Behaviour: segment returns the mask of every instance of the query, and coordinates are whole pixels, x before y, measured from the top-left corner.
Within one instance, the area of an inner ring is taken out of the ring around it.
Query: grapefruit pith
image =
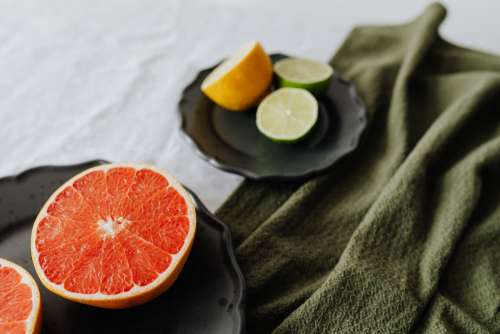
[[[0,258],[0,333],[14,334],[35,333],[40,333],[41,318],[40,314],[41,306],[40,294],[37,285],[29,273],[19,266],[9,261]]]
[[[107,308],[123,308],[144,303],[154,298],[169,288],[177,278],[190,252],[196,229],[196,218],[195,207],[190,195],[171,175],[152,166],[140,165],[121,165],[109,164],[91,168],[75,176],[60,187],[48,200],[36,218],[33,228],[31,242],[32,257],[37,274],[46,288],[63,297],[81,303]]]

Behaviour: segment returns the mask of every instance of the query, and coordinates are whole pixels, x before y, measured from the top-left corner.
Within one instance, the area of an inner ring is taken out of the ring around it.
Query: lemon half
[[[271,83],[273,74],[272,63],[270,58],[259,43],[255,41],[243,46],[233,55],[224,61],[213,70],[204,80],[201,86],[202,92],[217,104],[226,109],[234,111],[240,111],[245,110],[257,104],[265,95],[268,91]]]

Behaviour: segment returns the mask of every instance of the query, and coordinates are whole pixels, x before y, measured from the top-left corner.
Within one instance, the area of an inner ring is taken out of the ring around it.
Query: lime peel
[[[327,88],[334,71],[330,65],[312,60],[300,58],[285,58],[275,63],[273,68],[278,77],[280,86],[283,87],[289,87],[302,88],[314,92],[321,91]]]

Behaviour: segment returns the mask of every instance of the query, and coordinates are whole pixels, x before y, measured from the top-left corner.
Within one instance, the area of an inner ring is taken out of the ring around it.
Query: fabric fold
[[[246,276],[248,288],[248,333],[436,333],[447,332],[470,333],[500,333],[500,186],[500,58],[450,44],[439,36],[438,30],[447,13],[442,5],[432,4],[420,16],[409,23],[398,26],[355,28],[332,60],[332,65],[341,75],[355,83],[367,107],[370,123],[360,147],[321,176],[309,180],[292,182],[245,181],[216,213],[233,231],[238,259]]]

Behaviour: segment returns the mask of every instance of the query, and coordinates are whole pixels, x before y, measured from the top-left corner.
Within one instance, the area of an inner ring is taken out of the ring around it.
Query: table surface
[[[425,8],[429,1],[381,1],[341,0],[309,1],[164,0],[110,0],[97,2],[56,0],[0,0],[0,145],[0,176],[10,175],[37,165],[70,164],[99,158],[117,162],[147,162],[165,168],[198,193],[210,209],[215,210],[242,179],[215,169],[197,157],[180,136],[177,104],[183,87],[191,81],[198,70],[212,65],[248,40],[260,40],[268,51],[300,55],[326,61],[330,58],[353,26],[360,24],[396,23],[412,18]],[[482,0],[444,1],[450,13],[441,30],[443,36],[453,42],[491,52],[500,53],[499,1]]]

